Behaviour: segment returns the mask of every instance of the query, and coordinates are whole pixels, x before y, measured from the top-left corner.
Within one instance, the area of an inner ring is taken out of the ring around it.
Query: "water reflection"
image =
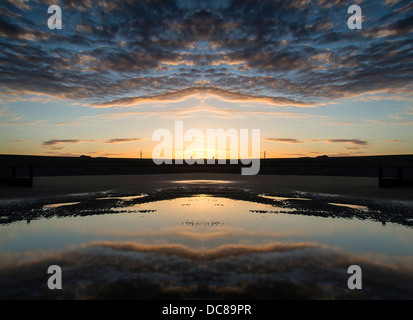
[[[180,184],[184,184],[186,185],[190,184],[199,185],[209,185],[224,184],[228,184],[233,183],[233,181],[225,180],[179,180],[175,181],[172,181],[172,183]]]
[[[0,225],[6,225],[18,221],[57,217],[98,215],[134,211],[134,207],[145,203],[149,204],[165,200],[170,200],[188,197],[200,197],[214,198],[208,201],[214,202],[216,207],[223,206],[222,202],[218,204],[215,199],[221,197],[227,199],[237,200],[264,205],[271,205],[273,209],[250,208],[259,212],[269,211],[281,213],[290,213],[318,217],[327,217],[376,221],[382,223],[394,223],[413,228],[413,211],[411,202],[400,202],[362,201],[354,199],[334,199],[320,195],[308,195],[304,197],[300,195],[269,195],[255,194],[245,190],[235,190],[218,186],[195,186],[191,188],[182,187],[175,189],[157,190],[147,194],[129,195],[109,194],[105,193],[105,197],[98,195],[71,196],[61,199],[23,202],[0,202]],[[179,205],[183,207],[192,207],[192,199]],[[152,207],[144,210],[154,210]]]
[[[317,197],[306,197],[303,202],[294,195],[260,195],[238,190],[214,188],[161,190],[143,195],[128,195],[114,194],[62,199],[23,203],[0,205],[0,282],[2,286],[0,298],[179,298],[268,298],[412,298],[413,236],[411,227],[412,211],[408,204],[398,206],[372,202],[366,203],[348,203],[342,199],[328,200]],[[67,285],[61,296],[44,289],[44,277],[40,277],[50,264],[57,264],[67,271],[65,281]],[[366,272],[363,279],[367,285],[363,292],[351,292],[347,290],[347,267],[353,264],[359,264]],[[388,222],[383,229],[382,221]]]
[[[263,194],[260,194],[259,196],[264,198],[271,199],[279,201],[292,200],[303,200],[305,201],[310,200],[312,199],[297,197],[289,197],[271,196]]]
[[[368,211],[368,208],[366,206],[356,205],[349,204],[335,203],[328,203],[332,205],[346,207],[359,210],[364,211]]]
[[[275,243],[264,246],[251,246],[239,245],[225,246],[210,250],[197,251],[178,244],[152,245],[142,245],[135,243],[98,242],[81,248],[39,259],[33,259],[30,264],[13,264],[7,269],[1,269],[0,278],[3,284],[0,298],[25,298],[108,299],[243,299],[345,299],[349,298],[374,299],[412,299],[412,272],[405,266],[411,266],[411,262],[392,266],[372,262],[364,258],[308,243],[291,244]],[[67,270],[65,277],[64,290],[58,292],[45,289],[44,277],[40,276],[52,264],[56,264]],[[366,271],[363,276],[364,291],[351,291],[347,289],[347,267],[353,264],[359,265]],[[18,280],[27,278],[27,274],[35,275],[28,282],[22,283]]]
[[[136,199],[142,198],[148,195],[144,194],[141,194],[139,195],[131,196],[127,196],[121,197],[123,196],[116,197],[112,197],[96,198],[96,200],[114,200],[112,199],[119,200],[130,201]]]

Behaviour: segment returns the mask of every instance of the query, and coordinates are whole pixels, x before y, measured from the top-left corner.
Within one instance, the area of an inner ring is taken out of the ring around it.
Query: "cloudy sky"
[[[140,151],[149,158],[156,143],[151,140],[155,129],[166,128],[173,132],[176,119],[184,121],[184,129],[197,128],[206,133],[206,129],[261,129],[261,151],[272,157],[367,155],[413,154],[413,3],[409,0],[288,0],[221,0],[217,1],[161,0],[3,0],[0,5],[0,154],[13,154],[77,156],[140,157]],[[347,11],[352,4],[360,5],[363,13],[362,30],[350,30],[346,24],[351,15]],[[49,29],[47,8],[55,3],[62,8],[62,29]]]

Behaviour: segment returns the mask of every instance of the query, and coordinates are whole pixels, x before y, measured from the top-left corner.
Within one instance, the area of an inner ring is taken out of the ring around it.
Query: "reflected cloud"
[[[47,205],[46,205],[42,208],[46,210],[49,209],[63,207],[75,205],[81,203],[79,202],[72,202],[70,203],[59,203]]]
[[[96,200],[111,200],[115,199],[119,200],[130,201],[136,199],[142,198],[148,195],[146,194],[140,194],[142,195],[132,196],[128,196],[110,197],[100,198],[96,198]]]
[[[346,207],[359,210],[362,211],[368,211],[368,208],[366,206],[354,205],[350,204],[334,203],[328,203],[332,205]]]
[[[371,219],[396,219],[401,224],[410,223],[411,204],[386,202],[384,206],[378,201],[347,199],[336,196],[287,192],[264,195],[243,190],[205,184],[199,186],[191,184],[169,189],[157,190],[144,194],[113,192],[74,195],[49,199],[7,201],[0,204],[2,250],[0,254],[0,299],[281,299],[410,299],[413,295],[413,282],[410,229],[392,224],[386,227],[374,222],[349,221],[348,218]],[[45,280],[48,265],[61,265],[64,276],[64,290],[57,292],[46,289]],[[348,267],[354,264],[362,266],[364,290],[355,292],[347,289]],[[10,223],[11,219],[26,220],[34,217],[43,219],[29,223]],[[355,206],[366,206],[369,211],[361,211]]]
[[[303,201],[312,200],[307,198],[293,197],[282,197],[272,196],[268,196],[264,194],[258,196],[265,198],[272,199],[279,201],[292,200],[305,200]]]
[[[30,263],[1,265],[0,280],[2,287],[0,298],[5,299],[27,298],[36,299],[165,299],[237,299],[241,298],[258,299],[406,299],[412,298],[413,288],[412,259],[400,260],[396,266],[374,261],[365,256],[361,257],[309,243],[298,243],[294,244],[274,243],[264,246],[229,245],[203,251],[194,250],[178,244],[146,245],[135,243],[109,242],[98,242],[90,244],[85,244],[80,248],[32,260]],[[44,288],[44,274],[50,264],[56,264],[62,267],[65,276],[64,290],[57,292]],[[353,264],[361,265],[363,272],[363,290],[356,292],[347,289],[347,268]]]
[[[177,238],[185,238],[189,240],[205,241],[212,240],[218,240],[223,241],[224,239],[233,238],[241,239],[245,242],[251,241],[254,242],[259,242],[266,238],[271,239],[294,237],[302,237],[311,235],[311,231],[305,232],[302,230],[288,230],[273,232],[264,231],[264,230],[251,231],[241,227],[231,226],[223,226],[222,223],[206,229],[205,224],[203,225],[204,229],[202,231],[196,230],[191,226],[184,222],[182,222],[183,225],[174,226],[161,228],[160,230],[127,231],[120,229],[109,228],[101,230],[100,234],[108,236],[113,236],[125,238],[148,238],[167,239],[172,237]]]
[[[229,184],[234,182],[235,181],[223,180],[176,180],[178,181],[173,181],[170,183],[183,184],[198,184],[202,185],[207,184],[207,185],[212,184]]]

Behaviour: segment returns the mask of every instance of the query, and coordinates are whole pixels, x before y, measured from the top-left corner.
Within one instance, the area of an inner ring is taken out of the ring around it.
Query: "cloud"
[[[358,146],[369,146],[369,142],[364,140],[356,139],[304,139],[284,138],[265,138],[264,141],[279,142],[295,144],[311,142],[323,142],[331,144],[350,144]]]
[[[169,92],[159,95],[154,96],[132,97],[123,98],[116,100],[93,105],[95,107],[131,106],[134,106],[143,103],[158,101],[159,102],[175,102],[184,100],[186,97],[194,95],[209,95],[216,96],[226,101],[239,102],[244,102],[249,101],[266,103],[278,106],[289,106],[308,107],[313,106],[312,104],[282,97],[274,97],[257,95],[257,96],[250,95],[237,92],[229,91],[213,87],[191,87],[179,91]]]
[[[401,1],[399,0],[385,0],[384,3],[384,5],[391,6],[398,3],[399,2]]]
[[[318,0],[318,4],[322,7],[328,9],[334,7],[338,7],[346,6],[348,5],[348,1],[344,0]],[[356,4],[361,2],[363,0],[355,0],[354,3]]]
[[[337,126],[338,125],[353,126],[356,124],[353,122],[343,121],[339,121],[329,120],[326,122],[331,125]]]
[[[355,151],[359,150],[362,148],[359,146],[343,146],[342,148],[346,150]]]
[[[178,118],[189,118],[202,115],[212,117],[229,119],[232,118],[259,117],[269,117],[295,119],[307,119],[320,118],[320,116],[314,116],[303,113],[289,112],[285,111],[259,110],[250,109],[244,110],[225,108],[213,107],[205,105],[200,105],[200,106],[184,108],[179,108],[164,110],[152,110],[134,111],[110,113],[82,117],[82,120],[105,119],[121,119],[135,117],[139,118],[146,117]]]
[[[57,126],[77,126],[81,125],[81,122],[79,121],[74,121],[70,122],[61,122],[54,124]]]
[[[15,6],[20,9],[25,10],[29,10],[30,8],[29,4],[26,3],[30,1],[28,0],[7,0],[7,1]]]
[[[0,109],[0,117],[7,117],[12,115],[6,112],[6,109],[2,109],[1,111]]]
[[[295,144],[303,143],[305,141],[289,138],[266,138],[263,140],[268,141],[277,142],[281,142]]]
[[[11,121],[6,121],[4,122],[0,122],[0,127],[6,127],[11,126],[15,127],[20,126],[37,125],[41,123],[41,121],[29,121],[25,122]]]
[[[120,143],[125,143],[138,141],[142,141],[144,139],[138,138],[125,138],[123,139],[111,139],[106,141],[105,143],[113,144]]]
[[[124,138],[122,139],[117,138],[106,140],[92,140],[72,139],[54,139],[41,142],[43,146],[54,146],[62,144],[78,144],[86,142],[93,142],[110,144],[125,143],[130,142],[141,141],[144,139],[138,138]],[[53,149],[57,150],[57,147]]]
[[[392,125],[397,124],[412,124],[413,122],[413,120],[395,120],[391,121],[377,120],[371,120],[369,121],[378,124]]]
[[[65,147],[63,146],[58,147],[60,146],[49,146],[48,149],[53,151],[62,151],[68,148]]]
[[[49,39],[50,35],[44,31],[34,30],[30,28],[22,28],[18,25],[9,22],[0,18],[0,36],[3,37],[14,40],[40,41]]]
[[[325,141],[329,143],[347,143],[355,145],[364,146],[365,146],[369,145],[368,141],[366,141],[358,139],[328,139],[326,140],[322,140],[320,141]]]
[[[61,144],[78,144],[84,142],[92,142],[96,140],[84,140],[66,139],[61,140],[55,139],[51,140],[49,140],[42,142],[42,145],[47,146],[53,146]]]
[[[334,23],[346,20],[346,1],[309,1],[305,0],[283,1],[264,0],[238,1],[229,0],[204,2],[200,1],[116,1],[108,0],[93,2],[88,0],[64,1],[64,6],[71,15],[71,23],[64,26],[64,33],[45,30],[44,23],[37,14],[29,15],[26,10],[42,10],[44,5],[36,1],[13,0],[7,2],[0,20],[0,34],[7,49],[1,52],[2,61],[0,87],[3,92],[21,96],[34,93],[83,103],[96,107],[127,106],[152,101],[177,101],[196,92],[202,94],[212,94],[231,101],[245,100],[266,103],[276,106],[317,106],[321,101],[361,96],[373,90],[377,92],[412,91],[411,67],[412,19],[409,1],[383,1],[370,8],[370,19],[361,32],[350,31],[345,24]]]
[[[410,34],[413,30],[413,25],[412,18],[413,20],[413,15],[405,18],[397,21],[398,22],[391,23],[381,26],[374,27],[367,30],[366,33],[367,36],[375,38],[389,37],[402,36]]]

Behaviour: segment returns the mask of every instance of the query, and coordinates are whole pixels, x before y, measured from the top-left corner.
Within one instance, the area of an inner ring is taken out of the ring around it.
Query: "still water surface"
[[[294,215],[284,212],[295,211],[293,209],[224,198],[218,198],[206,195],[196,195],[196,196],[135,205],[125,208],[113,208],[120,213],[77,217],[70,217],[33,220],[29,223],[21,222],[1,227],[1,251],[18,254],[35,251],[60,251],[71,247],[98,241],[133,241],[142,244],[180,244],[197,250],[213,249],[219,246],[236,244],[251,245],[264,245],[274,242],[308,242],[339,248],[352,253],[385,255],[389,258],[401,256],[413,256],[413,233],[411,229],[391,223],[384,226],[380,223],[353,219],[342,219]],[[64,203],[44,206],[44,209],[73,205],[78,203]]]
[[[289,197],[260,196],[275,200],[274,204],[264,204],[204,194],[195,195],[145,203],[134,203],[111,208],[111,213],[97,215],[56,217],[16,222],[0,226],[0,252],[1,262],[0,284],[7,284],[6,288],[23,280],[12,273],[13,268],[28,268],[54,262],[68,268],[77,268],[77,273],[71,275],[71,294],[64,298],[100,298],[99,288],[94,287],[99,279],[88,278],[90,289],[81,291],[76,283],[82,271],[92,273],[94,268],[107,268],[107,273],[99,278],[102,283],[122,283],[123,293],[131,289],[123,282],[127,274],[136,287],[144,278],[158,288],[153,297],[163,297],[166,288],[178,290],[171,295],[178,298],[205,297],[220,298],[247,297],[272,298],[281,292],[281,297],[299,297],[305,283],[307,298],[332,298],[337,290],[340,298],[352,293],[346,291],[346,268],[352,264],[364,264],[371,272],[373,278],[388,271],[406,288],[399,292],[404,297],[411,297],[411,275],[408,271],[412,264],[413,250],[413,235],[412,228],[393,223],[382,224],[376,221],[300,215],[293,206],[282,205]],[[386,284],[374,284],[364,297],[389,298],[398,297],[396,293],[389,292]],[[74,211],[79,202],[64,202],[44,205],[42,210],[65,209]],[[263,297],[257,291],[269,281],[278,284],[279,290],[272,286],[269,294]],[[111,199],[129,201],[142,198],[145,194],[125,197],[97,197],[96,201]],[[343,206],[363,212],[369,209],[364,206],[337,203],[333,206]],[[115,290],[110,286],[109,290],[115,298],[121,295],[118,286]],[[307,198],[292,198],[303,203],[312,200]],[[102,256],[113,255],[112,259],[102,261]],[[12,295],[3,292],[4,297],[17,298]],[[314,286],[314,290],[308,293],[308,286]],[[46,294],[42,288],[39,298]],[[96,260],[82,263],[87,258]],[[123,263],[121,276],[118,269]],[[295,290],[284,289],[290,285]],[[146,298],[137,294],[136,298]],[[23,296],[29,293],[22,291]]]

